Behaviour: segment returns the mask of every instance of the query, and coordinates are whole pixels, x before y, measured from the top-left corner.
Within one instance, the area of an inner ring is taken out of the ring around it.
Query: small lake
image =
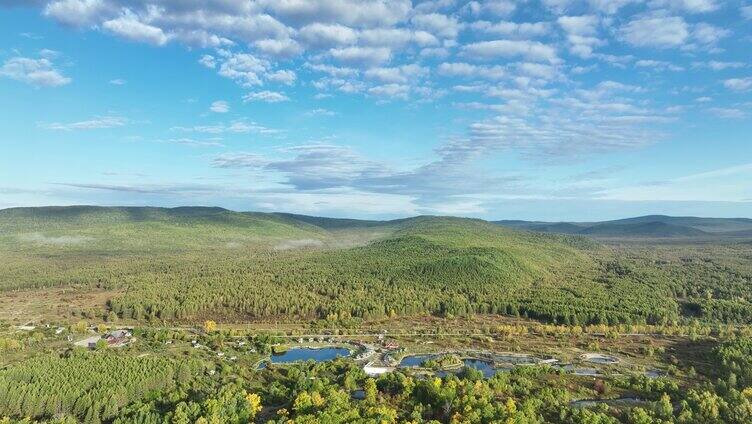
[[[405,356],[400,362],[398,367],[402,368],[421,367],[422,363],[430,359],[436,358],[440,355],[413,355],[409,356]]]
[[[489,378],[493,377],[496,373],[501,372],[507,372],[511,370],[511,368],[494,368],[493,364],[490,362],[478,359],[464,359],[463,362],[464,366],[469,368],[473,368],[480,371],[483,375],[484,378]],[[444,371],[440,371],[436,372],[436,376],[443,377],[451,373],[457,373],[461,371],[461,370]]]
[[[493,363],[485,360],[469,358],[463,359],[464,366],[476,369],[482,372],[483,376],[486,378],[490,378],[498,372],[509,371],[509,368],[494,368]],[[403,368],[409,368],[420,367],[422,363],[427,360],[436,358],[440,355],[430,354],[424,355],[413,355],[404,357],[399,364],[398,367]],[[448,370],[437,371],[435,374],[440,377],[444,377],[450,373],[456,373],[460,371],[460,369],[447,371]]]
[[[271,354],[271,363],[283,363],[302,362],[310,360],[317,362],[329,361],[341,357],[347,357],[352,353],[347,348],[333,347],[328,347],[319,349],[305,348],[292,348],[281,354]]]

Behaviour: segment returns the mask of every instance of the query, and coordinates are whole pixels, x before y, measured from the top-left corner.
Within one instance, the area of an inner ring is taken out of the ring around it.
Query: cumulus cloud
[[[446,204],[451,211],[474,211],[481,207],[477,200],[456,200],[450,196],[488,192],[488,187],[504,187],[500,191],[525,193],[516,177],[483,172],[482,165],[497,154],[514,155],[523,161],[560,162],[596,154],[636,148],[661,140],[686,108],[704,112],[707,119],[747,119],[749,104],[736,101],[737,94],[752,90],[740,44],[748,34],[741,19],[752,18],[752,6],[725,5],[717,0],[546,0],[523,3],[509,0],[468,1],[352,0],[259,0],[251,1],[35,0],[44,16],[64,25],[153,46],[184,45],[200,67],[236,83],[246,102],[284,102],[297,95],[325,100],[314,106],[304,98],[287,106],[306,116],[330,116],[341,95],[382,105],[391,100],[406,101],[411,112],[423,111],[422,101],[441,99],[436,108],[462,107],[464,114],[441,123],[442,140],[435,140],[435,154],[418,165],[395,168],[346,146],[319,144],[282,149],[264,156],[240,152],[215,156],[211,164],[218,169],[248,169],[273,178],[299,200],[311,191],[356,193],[360,201],[376,192],[380,197],[405,196],[400,206],[416,208]],[[220,136],[254,134],[285,138],[285,132],[246,119],[198,125],[188,124],[170,129],[188,135],[154,141],[196,147],[220,147]],[[40,87],[66,85],[71,80],[61,72],[59,55],[46,50],[34,58],[5,58],[0,74]],[[115,115],[74,122],[41,123],[39,127],[62,131],[117,127],[127,123]],[[208,189],[153,186],[141,188],[154,194],[207,193]],[[697,82],[695,76],[708,70],[722,72],[715,87]],[[218,100],[207,107],[216,114],[230,111],[228,102]],[[687,72],[677,88],[671,72]],[[125,192],[133,187],[90,187]],[[614,75],[625,76],[622,82],[609,81]]]
[[[391,59],[391,49],[384,47],[348,47],[344,48],[337,48],[329,50],[331,57],[341,63],[349,65],[365,67],[380,65],[387,62]]]
[[[729,69],[734,69],[743,68],[749,65],[742,62],[731,62],[711,60],[707,62],[693,62],[693,67],[709,68],[715,71],[721,71]]]
[[[559,61],[554,47],[537,41],[523,40],[494,40],[471,43],[463,46],[463,53],[469,57],[484,59],[490,59],[502,57],[522,57],[528,60],[535,61],[545,61],[554,63]]]
[[[230,108],[229,104],[227,101],[223,101],[219,100],[220,101],[214,101],[210,106],[210,111],[217,113],[225,113],[229,112]]]
[[[36,87],[57,87],[69,84],[71,82],[71,78],[64,76],[54,65],[52,61],[44,57],[36,59],[25,57],[13,57],[6,60],[0,68],[0,76],[9,78],[29,84]]]
[[[286,39],[265,39],[256,41],[254,45],[258,50],[268,55],[283,58],[288,58],[296,56],[302,53],[303,50],[301,46],[294,40],[288,38]]]
[[[661,8],[667,7],[676,10],[691,13],[705,13],[717,10],[721,5],[715,0],[653,0],[649,3],[652,7]]]
[[[282,102],[291,100],[284,94],[279,92],[264,90],[265,91],[253,92],[249,93],[243,96],[243,100],[246,102],[256,101],[260,101],[268,103],[275,103]]]
[[[731,90],[740,92],[745,91],[752,89],[752,77],[748,77],[746,78],[735,78],[727,79],[723,81],[723,85],[727,88]]]
[[[643,16],[632,20],[619,29],[619,33],[622,39],[628,43],[636,47],[652,47],[663,48],[676,47],[682,45],[688,38],[690,34],[689,27],[683,18],[675,16]]]
[[[692,32],[692,38],[702,45],[713,46],[722,39],[732,34],[730,30],[705,23],[698,23],[694,28]]]
[[[596,37],[598,32],[599,18],[593,15],[583,15],[581,16],[562,16],[558,18],[557,22],[565,32],[570,46],[570,52],[575,55],[584,58],[589,58],[593,53],[593,49],[598,46],[605,44],[605,42]]]
[[[62,24],[78,27],[90,26],[98,23],[104,16],[116,14],[117,8],[104,0],[59,0],[48,3],[45,7],[43,13],[47,16],[53,18]]]
[[[339,24],[326,24],[317,22],[307,25],[299,30],[299,39],[308,46],[316,48],[328,48],[353,44],[358,40],[358,35],[356,31],[346,26]]]
[[[407,0],[377,0],[366,2],[362,2],[355,0],[260,0],[260,4],[271,13],[295,25],[302,25],[314,22],[322,22],[327,23],[336,22],[351,26],[373,27],[393,25],[406,19],[411,9],[411,2]]]
[[[508,0],[487,0],[483,1],[471,1],[464,7],[472,16],[486,15],[490,15],[494,17],[501,17],[508,16],[516,10],[517,5],[514,1]]]
[[[488,34],[519,38],[539,37],[546,35],[550,32],[550,24],[546,22],[525,22],[519,23],[511,21],[501,21],[497,22],[481,21],[477,21],[470,24],[470,29]]]
[[[439,37],[452,39],[456,38],[462,26],[457,18],[437,13],[431,13],[429,14],[425,14],[417,15],[411,18],[411,21],[417,28],[425,30]]]
[[[437,69],[438,73],[445,76],[456,77],[475,78],[479,77],[484,79],[497,80],[502,78],[505,76],[506,72],[503,66],[498,65],[490,66],[482,66],[460,62],[454,62],[450,63],[446,62],[440,64]]]
[[[388,68],[382,67],[368,69],[364,72],[365,77],[385,83],[406,83],[415,79],[427,76],[429,72],[428,68],[420,66],[416,64],[410,64],[397,67],[392,67]]]
[[[160,46],[166,44],[169,38],[162,29],[142,22],[134,15],[130,14],[129,14],[110,20],[103,22],[102,27],[108,31],[127,39],[134,41],[147,43]]]

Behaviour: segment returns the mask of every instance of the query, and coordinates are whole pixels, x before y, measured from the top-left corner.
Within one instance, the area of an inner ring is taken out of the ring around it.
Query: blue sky
[[[561,0],[495,1],[215,0],[0,0],[0,207],[75,204],[126,205],[216,205],[238,210],[281,211],[332,216],[386,218],[422,214],[449,214],[495,219],[596,220],[656,213],[707,216],[752,216],[752,2],[713,0]]]

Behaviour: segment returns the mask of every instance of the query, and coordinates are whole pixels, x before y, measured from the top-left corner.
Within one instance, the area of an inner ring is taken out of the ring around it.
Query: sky
[[[602,220],[649,214],[752,217],[752,2],[747,0],[555,0],[427,1],[387,0],[0,0],[0,207],[74,204],[171,206],[190,205],[220,206],[236,210],[279,211],[335,217],[392,218],[423,214],[468,216],[489,219],[566,220]]]

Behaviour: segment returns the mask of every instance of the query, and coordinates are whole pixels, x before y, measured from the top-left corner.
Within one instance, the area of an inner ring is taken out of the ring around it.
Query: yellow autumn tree
[[[258,394],[254,393],[249,393],[246,395],[246,399],[249,405],[249,410],[252,418],[254,418],[257,414],[262,408],[261,398]]]
[[[211,320],[208,320],[204,322],[203,328],[206,333],[209,333],[214,331],[217,329],[217,325],[215,321]]]

